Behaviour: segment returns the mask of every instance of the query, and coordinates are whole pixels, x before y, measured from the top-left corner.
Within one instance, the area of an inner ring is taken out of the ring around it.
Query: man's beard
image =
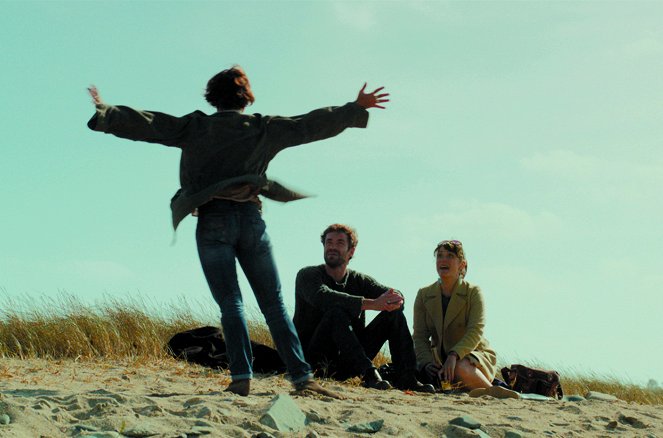
[[[331,254],[327,253],[326,252],[324,256],[325,264],[331,268],[336,268],[344,264],[345,260],[337,253],[335,252]]]

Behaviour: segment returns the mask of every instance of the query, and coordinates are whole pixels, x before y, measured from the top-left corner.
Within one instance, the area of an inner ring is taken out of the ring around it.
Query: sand
[[[321,396],[292,393],[292,386],[281,376],[257,376],[252,383],[252,393],[246,398],[222,392],[229,381],[227,373],[190,365],[180,361],[166,360],[155,363],[135,361],[64,361],[0,359],[0,424],[0,437],[58,437],[81,436],[112,437],[134,436],[177,437],[205,436],[214,437],[237,437],[396,436],[400,437],[487,436],[493,437],[520,436],[608,437],[615,436],[663,437],[663,410],[661,406],[647,406],[620,401],[585,400],[577,402],[550,400],[500,400],[490,397],[472,398],[467,395],[413,394],[396,390],[380,391],[329,381],[322,382],[325,386],[343,393],[348,399],[340,401]],[[288,395],[307,417],[308,424],[296,432],[281,432],[259,422],[278,394]],[[373,434],[347,431],[352,426],[380,420],[383,425]],[[480,430],[451,425],[450,420],[468,415],[482,425]]]

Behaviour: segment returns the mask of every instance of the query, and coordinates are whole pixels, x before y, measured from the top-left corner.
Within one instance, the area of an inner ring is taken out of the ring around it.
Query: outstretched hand
[[[92,98],[92,100],[95,105],[102,104],[103,104],[103,102],[95,85],[90,85],[87,89],[89,94]]]
[[[381,104],[389,101],[388,97],[389,93],[378,93],[384,89],[384,87],[380,87],[373,91],[369,93],[364,93],[368,83],[365,83],[359,92],[357,98],[355,102],[356,103],[366,109],[371,108],[379,108],[384,109],[385,107],[379,104]]]

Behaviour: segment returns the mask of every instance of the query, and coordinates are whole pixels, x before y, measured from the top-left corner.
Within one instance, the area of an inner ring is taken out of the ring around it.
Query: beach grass
[[[36,304],[34,300],[20,301],[6,299],[0,309],[0,358],[100,360],[128,360],[140,363],[165,360],[170,358],[165,346],[174,334],[197,327],[218,324],[217,310],[211,306],[209,314],[203,316],[193,311],[188,303],[183,302],[165,307],[130,298],[119,300],[110,298],[99,304],[85,304],[72,296],[63,295],[58,300],[43,300]],[[565,394],[585,394],[591,390],[614,395],[624,401],[652,405],[663,405],[663,388],[648,388],[610,376],[590,374],[581,375],[559,369]],[[249,330],[252,340],[273,347],[273,342],[266,325],[259,315],[250,315]],[[374,362],[377,367],[388,362],[390,357],[380,353]],[[360,379],[351,379],[345,384],[358,385]],[[527,365],[542,368],[548,368],[543,364],[528,363]]]

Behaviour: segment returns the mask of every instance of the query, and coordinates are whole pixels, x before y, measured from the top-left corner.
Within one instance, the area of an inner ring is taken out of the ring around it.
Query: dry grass
[[[171,316],[161,317],[149,312],[145,303],[131,300],[109,300],[97,306],[86,305],[71,296],[65,296],[59,301],[42,301],[41,305],[28,307],[18,301],[6,300],[0,311],[0,357],[39,358],[57,359],[64,358],[82,358],[86,359],[101,358],[162,358],[167,356],[164,346],[175,333],[205,324],[184,305],[167,309],[157,309]]]
[[[654,405],[663,405],[663,388],[653,389],[646,388],[629,382],[624,382],[620,381],[614,377],[592,375],[579,377],[575,376],[565,377],[562,373],[562,384],[565,394],[579,394],[583,395],[590,391],[596,391],[613,395],[622,400],[643,404]]]
[[[72,296],[65,296],[57,301],[42,301],[40,306],[30,299],[23,303],[7,299],[0,308],[0,357],[27,358],[100,360],[109,359],[131,360],[138,364],[165,360],[169,357],[164,347],[169,339],[178,332],[205,325],[217,325],[218,318],[202,317],[192,311],[186,302],[164,308],[129,299],[120,300],[108,299],[103,304],[85,305]],[[583,375],[559,369],[565,394],[585,394],[589,391],[597,391],[614,395],[623,400],[642,404],[663,405],[663,389],[650,389],[609,376]],[[253,340],[273,347],[272,338],[260,315],[250,315],[249,332]],[[388,355],[379,354],[374,362],[377,367],[390,361]],[[360,379],[350,379],[345,384],[358,385]],[[532,367],[547,368],[532,363]],[[212,309],[214,315],[218,310]]]

